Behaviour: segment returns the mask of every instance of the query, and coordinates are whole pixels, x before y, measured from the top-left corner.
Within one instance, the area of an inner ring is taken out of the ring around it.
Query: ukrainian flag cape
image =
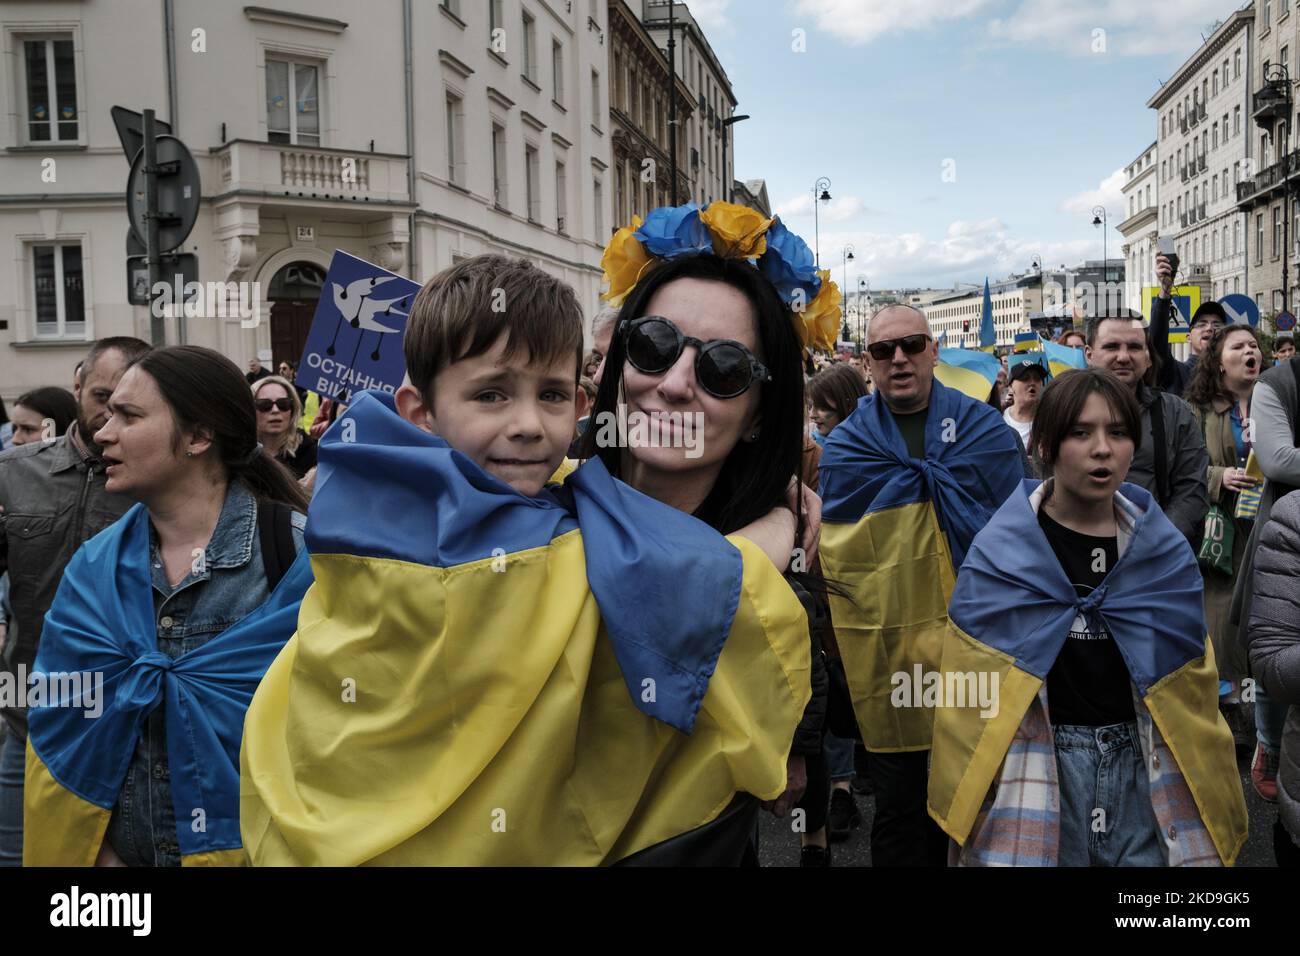
[[[69,562],[45,622],[34,673],[102,675],[101,714],[87,718],[87,694],[30,709],[25,791],[24,864],[31,866],[94,865],[145,719],[159,706],[165,707],[168,763],[180,851],[185,866],[240,863],[238,752],[246,710],[260,679],[294,630],[300,602],[312,578],[307,553],[301,553],[264,604],[202,646],[173,660],[159,651],[149,565],[149,518],[143,505],[135,505],[125,516],[82,546]]]
[[[998,712],[982,719],[979,707],[940,707],[936,715],[929,787],[929,813],[959,843],[964,843],[1024,716],[1062,648],[1077,614],[1097,614],[1120,650],[1138,694],[1176,760],[1221,859],[1230,864],[1246,837],[1247,819],[1231,736],[1218,711],[1218,680],[1203,616],[1201,579],[1196,560],[1185,540],[1144,489],[1125,482],[1119,492],[1139,510],[1127,548],[1100,586],[1085,599],[1077,596],[1039,525],[1030,497],[1041,482],[1026,479],[977,537],[960,572],[949,609],[950,625],[943,644],[943,671],[998,674]]]
[[[304,600],[297,633],[269,671],[248,712],[242,758],[242,828],[250,858],[257,865],[587,865],[611,863],[712,821],[740,791],[768,800],[783,792],[792,736],[811,692],[808,623],[801,605],[771,562],[749,542],[725,539],[696,519],[652,500],[611,478],[598,459],[568,475],[562,490],[526,498],[394,413],[391,397],[371,391],[355,402],[325,436],[306,536],[317,581]]]
[[[926,670],[937,670],[955,573],[973,537],[1024,476],[1014,433],[994,409],[934,380],[925,430],[925,459],[911,459],[892,414],[878,394],[863,398],[855,410],[827,439],[819,469],[823,514],[820,554],[824,574],[847,590],[848,596],[830,595],[832,615],[864,746],[875,752],[921,751],[930,747],[933,708],[892,706],[893,674],[911,673],[918,662]]]

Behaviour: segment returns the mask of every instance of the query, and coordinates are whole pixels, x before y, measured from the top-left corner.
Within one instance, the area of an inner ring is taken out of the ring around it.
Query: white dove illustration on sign
[[[353,357],[354,361],[366,331],[376,332],[377,337],[374,351],[369,356],[378,362],[383,335],[400,332],[402,328],[401,320],[408,315],[410,295],[386,299],[373,298],[376,288],[383,292],[383,286],[397,277],[374,276],[355,280],[345,286],[333,282],[333,302],[340,315],[332,340],[325,353],[333,357],[339,332],[344,322],[361,332]],[[390,327],[379,321],[386,318],[397,322],[397,327]]]

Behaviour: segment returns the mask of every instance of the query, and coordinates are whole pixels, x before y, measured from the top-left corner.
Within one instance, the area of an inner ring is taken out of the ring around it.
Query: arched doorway
[[[275,273],[270,284],[268,300],[271,304],[270,319],[271,342],[274,366],[284,359],[296,363],[301,358],[325,278],[325,272],[314,263],[297,261],[285,265]]]

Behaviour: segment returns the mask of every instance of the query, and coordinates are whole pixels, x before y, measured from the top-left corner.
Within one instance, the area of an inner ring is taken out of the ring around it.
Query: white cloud
[[[1059,206],[1059,211],[1074,216],[1090,216],[1094,207],[1102,204],[1107,211],[1109,224],[1114,227],[1122,220],[1124,207],[1122,188],[1126,178],[1125,168],[1119,168],[1103,180],[1096,189],[1085,190],[1063,200]]]
[[[834,197],[821,206],[818,216],[822,223],[835,223],[846,222],[867,215],[872,215],[875,211],[868,208],[860,197],[853,196],[841,197]],[[773,211],[784,220],[807,220],[810,224],[813,218],[812,203],[812,194],[811,189],[805,194],[796,196],[778,204]]]
[[[1195,50],[1214,22],[1229,17],[1238,5],[1231,0],[1192,0],[1142,5],[1129,0],[1093,0],[1087,4],[1072,0],[1021,0],[1005,15],[987,18],[978,25],[993,40],[1078,56],[1104,54],[1126,56],[1178,53]],[[861,45],[904,32],[929,30],[946,21],[967,20],[994,7],[1007,7],[1003,0],[793,0],[794,15],[811,17],[817,28],[848,44]],[[1104,51],[1093,49],[1099,37],[1094,31],[1103,30]],[[724,0],[712,0],[724,6]]]
[[[1214,21],[1228,18],[1238,5],[1222,0],[1180,0],[1174,3],[1135,4],[1130,0],[1098,0],[1085,4],[1072,0],[1021,0],[1019,6],[1005,18],[993,18],[988,25],[988,33],[993,38],[1076,56],[1100,54],[1126,56],[1189,53],[1201,45],[1201,35],[1209,36]],[[1103,49],[1093,49],[1099,40],[1105,43]]]
[[[873,290],[909,286],[950,287],[954,281],[980,283],[986,275],[991,280],[1028,272],[1035,257],[1041,255],[1048,268],[1076,265],[1086,258],[1099,258],[1099,237],[1067,241],[1035,241],[1013,236],[998,218],[980,220],[957,220],[950,223],[942,237],[936,239],[914,232],[891,234],[860,231],[822,233],[823,266],[831,269],[834,282],[844,283],[842,251],[846,244],[853,244],[856,258],[849,265],[847,278],[850,290],[857,290],[857,276],[866,275]]]
[[[811,16],[819,29],[853,45],[863,45],[888,34],[929,28],[940,21],[967,17],[992,4],[992,0],[878,0],[796,0],[795,16]]]

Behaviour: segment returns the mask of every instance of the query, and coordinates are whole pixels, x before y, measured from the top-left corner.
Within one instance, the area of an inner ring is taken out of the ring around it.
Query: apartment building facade
[[[1155,188],[1158,237],[1173,236],[1180,261],[1179,283],[1204,283],[1214,298],[1247,290],[1246,221],[1237,204],[1236,185],[1250,175],[1250,59],[1255,27],[1254,6],[1248,5],[1228,16],[1146,104],[1157,112],[1159,178]]]
[[[1143,287],[1154,286],[1154,258],[1159,226],[1159,209],[1158,142],[1152,142],[1126,169],[1122,192],[1125,209],[1125,219],[1116,227],[1124,238],[1123,251],[1126,263],[1125,306],[1136,311],[1142,311]]]
[[[12,0],[1,9],[0,240],[8,251],[0,277],[0,395],[9,399],[33,386],[70,383],[72,368],[94,338],[117,334],[150,335],[150,307],[127,304],[125,188],[127,164],[109,113],[110,107],[153,108],[192,151],[201,173],[202,198],[196,227],[178,251],[197,254],[200,282],[241,284],[255,290],[258,322],[237,315],[193,316],[168,308],[165,341],[209,345],[242,364],[259,352],[294,359],[300,354],[331,255],[336,248],[421,281],[462,258],[489,251],[524,257],[572,284],[589,313],[599,306],[601,252],[612,230],[607,8],[604,0],[373,0],[363,11],[347,0],[277,0],[277,9],[186,0]]]

